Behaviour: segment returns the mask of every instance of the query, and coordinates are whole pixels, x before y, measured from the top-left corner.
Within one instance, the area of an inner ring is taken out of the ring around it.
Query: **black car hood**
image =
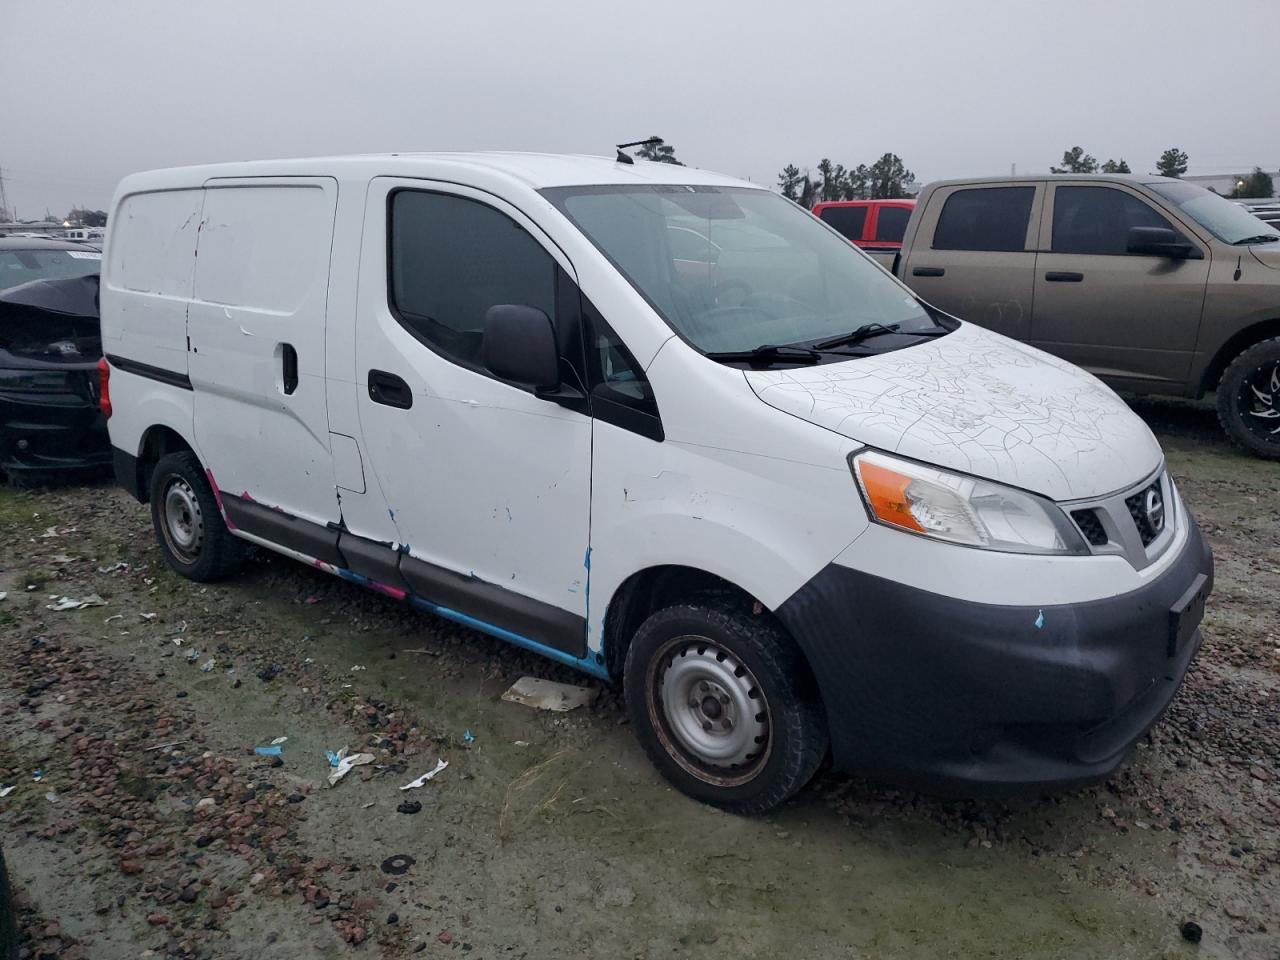
[[[61,364],[95,363],[102,355],[98,300],[99,276],[92,275],[74,278],[38,280],[0,291],[0,353],[10,355],[3,358],[7,366],[22,361]]]

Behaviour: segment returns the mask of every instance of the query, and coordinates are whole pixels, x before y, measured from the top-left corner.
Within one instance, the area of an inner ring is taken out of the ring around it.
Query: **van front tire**
[[[1225,370],[1217,389],[1217,406],[1220,424],[1235,444],[1246,451],[1266,459],[1280,459],[1280,338],[1272,338],[1257,343],[1240,353]]]
[[[149,485],[153,525],[161,551],[169,567],[186,578],[199,582],[211,582],[227,577],[240,567],[249,550],[249,546],[229,532],[223,519],[211,486],[199,461],[193,453],[184,451],[166,455],[156,464]]]
[[[809,782],[827,753],[828,733],[812,676],[798,648],[768,614],[755,615],[731,601],[716,599],[668,607],[653,614],[639,628],[629,649],[624,670],[624,686],[628,716],[647,755],[667,780],[688,796],[737,814],[761,814],[785,802]]]

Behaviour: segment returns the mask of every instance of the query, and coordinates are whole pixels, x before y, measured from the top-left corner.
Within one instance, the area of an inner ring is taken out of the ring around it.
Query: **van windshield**
[[[793,202],[761,189],[677,185],[593,186],[546,188],[542,192],[592,241],[682,338],[708,355],[755,351],[763,346],[822,345],[857,331],[884,335],[858,337],[841,346],[860,354],[900,348],[945,331],[909,290],[890,277],[836,233]],[[832,355],[823,350],[821,361],[847,358],[848,352]]]
[[[1193,184],[1173,181],[1147,182],[1147,187],[1174,205],[1181,211],[1221,240],[1231,244],[1246,242],[1280,242],[1280,232],[1241,207],[1215,193]]]

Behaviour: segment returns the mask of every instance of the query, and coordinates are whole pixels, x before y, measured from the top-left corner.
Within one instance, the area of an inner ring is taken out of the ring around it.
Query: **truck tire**
[[[665,608],[651,615],[638,629],[628,651],[624,672],[625,705],[633,728],[649,758],[668,781],[690,797],[738,814],[761,814],[781,804],[807,785],[829,750],[825,718],[808,665],[793,642],[769,615],[752,615],[729,599],[714,598]]]
[[[1280,459],[1280,337],[1263,340],[1241,352],[1225,370],[1217,389],[1217,410],[1222,427],[1235,444],[1251,454],[1267,459]]]
[[[0,850],[0,960],[14,960],[18,957],[15,909],[2,850]]]
[[[165,455],[155,466],[149,485],[153,524],[161,551],[169,567],[184,577],[199,582],[209,582],[228,577],[241,566],[250,549],[245,542],[233,536],[227,528],[212,489],[197,457],[188,450]]]

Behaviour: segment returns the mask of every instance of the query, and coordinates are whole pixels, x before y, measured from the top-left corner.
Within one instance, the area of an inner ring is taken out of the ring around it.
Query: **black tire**
[[[828,735],[824,715],[808,665],[794,643],[768,614],[752,615],[747,602],[713,598],[665,608],[651,615],[636,632],[623,668],[627,714],[645,752],[664,777],[686,795],[737,814],[761,814],[785,802],[810,781],[828,751]],[[724,736],[724,746],[712,742],[711,751],[754,742],[753,753],[721,758],[712,764],[687,744],[692,737],[713,741]],[[683,690],[679,707],[664,704],[664,684],[667,691]],[[751,716],[733,705],[746,703],[756,712]],[[717,672],[726,684],[722,687],[709,676]],[[766,733],[759,736],[762,715]]]
[[[184,577],[199,582],[209,582],[225,578],[239,569],[250,549],[248,544],[232,535],[227,528],[205,473],[197,457],[190,451],[167,454],[156,465],[149,483],[151,509],[154,529],[162,553],[169,567]],[[191,538],[188,542],[169,520],[181,511],[172,504],[165,506],[172,496],[181,501],[188,517]]]
[[[15,909],[2,850],[0,852],[0,960],[16,960],[18,954]]]
[[[1220,423],[1227,434],[1236,445],[1253,455],[1266,459],[1280,459],[1280,338],[1273,338],[1257,343],[1240,353],[1226,369],[1217,389],[1217,406]]]

